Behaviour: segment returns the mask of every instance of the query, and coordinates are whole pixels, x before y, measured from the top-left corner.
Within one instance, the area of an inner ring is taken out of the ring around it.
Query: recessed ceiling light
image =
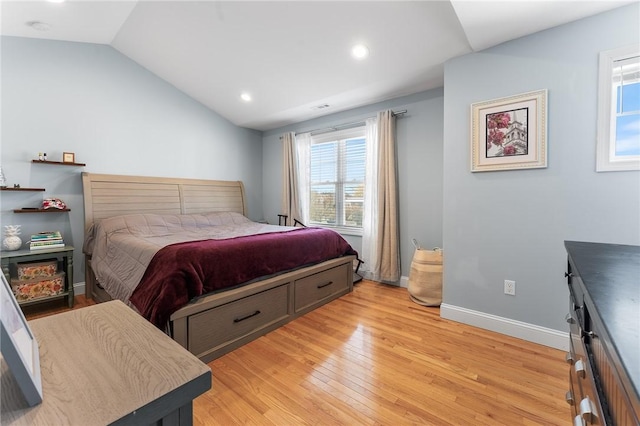
[[[249,93],[243,92],[240,96],[241,99],[246,102],[250,102],[252,99],[251,95]]]
[[[51,25],[47,23],[38,21],[30,21],[25,24],[36,30],[41,31],[47,31],[51,29]]]
[[[353,47],[351,51],[352,55],[355,59],[361,60],[364,59],[369,56],[369,51],[368,47],[362,44],[358,44],[354,46]]]

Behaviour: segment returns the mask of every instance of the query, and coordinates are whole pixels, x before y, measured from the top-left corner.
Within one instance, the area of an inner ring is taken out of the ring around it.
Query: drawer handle
[[[580,415],[583,420],[592,424],[597,424],[597,417],[595,409],[593,403],[589,397],[586,397],[580,401]]]
[[[573,425],[576,426],[586,426],[586,423],[584,419],[579,415],[577,415],[574,419]]]
[[[575,319],[573,317],[569,312],[565,317],[565,321],[570,324],[574,324],[575,323]]]
[[[242,321],[246,320],[255,316],[259,315],[261,312],[260,310],[256,310],[254,313],[247,315],[243,317],[234,319],[233,321],[234,323],[238,323]]]
[[[567,352],[565,356],[565,360],[568,364],[572,365],[575,363],[575,359],[572,353],[571,352]]]
[[[586,374],[584,363],[582,359],[575,361],[574,368],[576,373],[578,377],[583,378],[585,378]]]
[[[573,405],[574,403],[574,399],[573,394],[571,390],[570,390],[566,392],[565,397],[566,402],[570,405]]]
[[[318,285],[317,288],[317,289],[321,289],[330,285],[333,284],[333,281],[329,281],[329,282],[322,284]]]

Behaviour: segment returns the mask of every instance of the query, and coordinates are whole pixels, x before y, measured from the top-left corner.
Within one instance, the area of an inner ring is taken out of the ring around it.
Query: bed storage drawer
[[[349,283],[344,278],[347,274],[347,269],[350,265],[344,264],[313,275],[295,281],[294,285],[295,303],[295,311],[296,313],[320,303],[328,299],[335,298],[339,293],[346,294],[349,290]]]
[[[203,357],[206,353],[216,351],[260,330],[280,323],[289,317],[288,305],[290,284],[285,284],[220,306],[189,317],[188,324],[188,332],[189,350],[198,357]]]

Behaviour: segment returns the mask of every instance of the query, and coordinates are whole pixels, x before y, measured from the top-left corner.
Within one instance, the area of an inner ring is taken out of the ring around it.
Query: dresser
[[[566,395],[567,402],[572,405],[573,425],[600,425],[637,426],[640,422],[640,315],[640,247],[635,246],[569,241],[564,241],[568,257],[568,263],[566,275],[570,294],[570,311],[566,318],[570,326],[570,350],[565,359],[569,364],[569,390]]]
[[[33,407],[28,407],[3,358],[1,366],[1,407],[3,423],[19,425],[149,425],[192,425],[192,400],[211,387],[211,372],[209,367],[121,302],[112,301],[30,321],[29,325],[39,345],[43,402]]]

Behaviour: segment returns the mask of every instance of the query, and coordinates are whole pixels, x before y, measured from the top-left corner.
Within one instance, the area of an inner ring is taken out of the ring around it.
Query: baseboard
[[[382,281],[374,279],[371,276],[367,271],[359,271],[359,275],[361,275],[364,279],[377,282],[381,282],[389,285],[396,286],[404,288],[408,288],[408,277],[404,276],[401,276],[400,280],[397,282]]]
[[[85,282],[79,282],[73,284],[74,296],[77,295],[84,295],[85,293]]]
[[[568,331],[564,332],[535,325],[514,320],[443,303],[440,308],[440,316],[443,318],[489,330],[539,344],[566,351],[569,351],[569,338]]]
[[[399,286],[403,288],[408,288],[408,283],[409,277],[405,276],[401,276],[400,283],[399,281]]]

